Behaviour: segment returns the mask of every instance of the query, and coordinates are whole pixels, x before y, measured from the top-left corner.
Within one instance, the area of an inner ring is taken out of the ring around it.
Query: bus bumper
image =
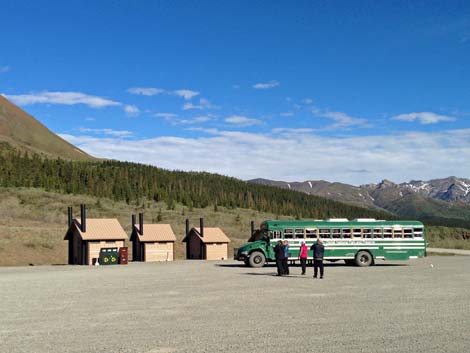
[[[240,261],[244,261],[248,259],[249,256],[247,252],[242,252],[238,250],[239,251],[234,252],[234,260]]]

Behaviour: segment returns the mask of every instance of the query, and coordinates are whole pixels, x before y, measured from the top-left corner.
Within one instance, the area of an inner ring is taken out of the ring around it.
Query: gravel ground
[[[233,262],[178,261],[173,263],[136,264],[106,267],[57,266],[0,268],[0,352],[152,352],[330,352],[334,353],[349,352],[470,352],[470,257],[452,257],[438,256],[401,263],[381,263],[371,268],[358,268],[335,264],[326,267],[325,280],[312,279],[311,268],[307,276],[300,276],[300,267],[292,268],[290,278],[274,277],[275,268],[250,269]]]

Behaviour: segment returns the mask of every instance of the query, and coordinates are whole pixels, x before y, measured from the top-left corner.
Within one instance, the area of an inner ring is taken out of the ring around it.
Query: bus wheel
[[[356,265],[360,267],[366,267],[371,265],[373,261],[372,255],[369,252],[365,251],[359,251],[356,256],[355,261]]]
[[[249,266],[256,268],[259,268],[264,266],[266,261],[265,255],[261,252],[257,251],[254,251],[250,256],[248,260]]]

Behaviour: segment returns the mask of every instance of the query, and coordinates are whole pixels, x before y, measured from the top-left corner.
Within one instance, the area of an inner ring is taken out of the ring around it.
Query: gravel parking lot
[[[359,268],[335,264],[327,266],[324,280],[312,280],[312,268],[307,276],[300,276],[300,268],[294,267],[289,278],[274,277],[275,268],[250,269],[233,262],[178,261],[173,263],[138,263],[127,266],[95,267],[59,266],[0,268],[0,352],[160,352],[349,352],[468,352],[470,348],[470,256],[435,256],[403,263],[381,263],[371,268]]]

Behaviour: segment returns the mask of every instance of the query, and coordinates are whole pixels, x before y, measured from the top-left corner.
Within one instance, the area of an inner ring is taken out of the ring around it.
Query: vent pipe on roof
[[[254,221],[252,221],[250,222],[251,230],[251,237],[253,237],[255,230],[255,226]]]
[[[190,230],[190,224],[189,219],[186,219],[186,234],[185,238],[186,242],[186,259],[190,259],[190,242],[188,237]]]
[[[143,213],[139,213],[139,231],[140,235],[143,235],[144,230],[143,223]]]
[[[132,231],[134,231],[134,228],[136,224],[136,215],[134,214],[132,214],[131,217]]]
[[[204,235],[204,219],[202,218],[200,218],[200,236],[203,237]]]
[[[68,227],[70,228],[72,226],[73,220],[73,211],[72,207],[68,207]]]
[[[86,231],[86,206],[85,204],[81,204],[80,206],[81,210],[81,229],[84,234]]]

